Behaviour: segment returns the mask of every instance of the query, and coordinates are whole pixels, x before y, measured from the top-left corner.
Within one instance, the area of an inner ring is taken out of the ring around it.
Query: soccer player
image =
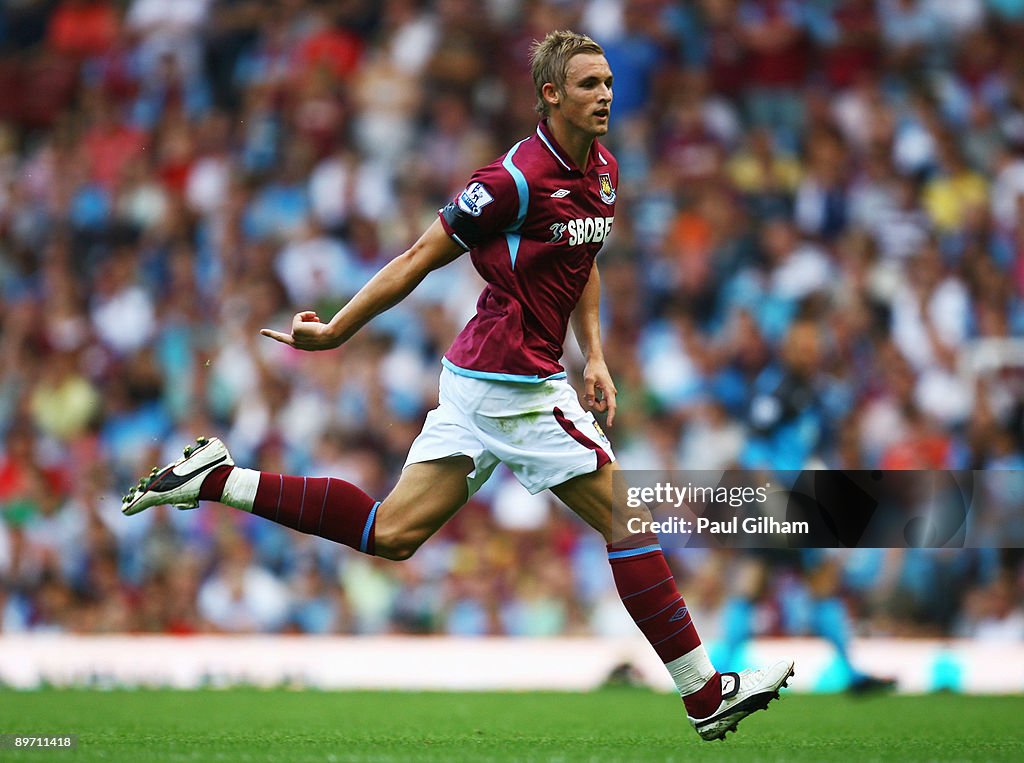
[[[613,226],[618,172],[614,157],[597,139],[608,131],[613,77],[601,47],[588,37],[570,32],[553,32],[533,46],[531,64],[541,119],[535,131],[476,173],[412,247],[386,265],[326,324],[311,310],[295,314],[289,334],[265,328],[261,334],[304,351],[328,350],[342,345],[366,323],[407,296],[425,276],[467,252],[486,283],[475,314],[442,358],[439,406],[428,415],[395,488],[380,501],[343,480],[279,475],[235,467],[226,447],[218,439],[201,440],[178,461],[154,472],[126,495],[121,509],[129,516],[159,503],[194,509],[201,500],[217,501],[393,561],[407,559],[463,505],[502,461],[533,494],[548,489],[606,538],[614,581],[625,606],[668,669],[683,700],[690,721],[703,739],[721,739],[749,714],[766,706],[793,673],[793,662],[784,660],[767,669],[721,674],[712,666],[655,535],[630,535],[625,510],[612,512],[614,455],[592,413],[584,410],[559,363],[569,320],[586,358],[584,399],[589,409],[607,414],[608,426],[614,423],[617,393],[602,353],[599,314],[600,279],[594,259]]]

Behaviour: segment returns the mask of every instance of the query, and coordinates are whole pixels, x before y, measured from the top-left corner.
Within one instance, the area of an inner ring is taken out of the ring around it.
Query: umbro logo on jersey
[[[551,198],[558,198],[558,199],[567,197],[571,192],[567,189],[559,189],[551,194]]]

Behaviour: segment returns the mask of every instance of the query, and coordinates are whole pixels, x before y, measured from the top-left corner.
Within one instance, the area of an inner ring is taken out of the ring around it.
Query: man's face
[[[553,115],[557,113],[572,127],[593,136],[607,134],[612,100],[612,73],[604,56],[580,53],[572,57],[569,62],[564,92],[553,92],[559,101],[551,106]]]

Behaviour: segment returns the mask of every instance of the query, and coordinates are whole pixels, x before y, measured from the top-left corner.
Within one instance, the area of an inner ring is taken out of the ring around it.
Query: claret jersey
[[[617,162],[595,139],[584,170],[578,169],[552,138],[545,120],[540,123],[533,135],[515,144],[504,156],[473,174],[467,187],[439,212],[445,231],[470,253],[474,266],[487,283],[477,303],[476,313],[445,354],[442,363],[455,373],[485,379],[530,382],[566,377],[560,362],[568,322],[588,280],[595,257],[612,229],[618,179]]]

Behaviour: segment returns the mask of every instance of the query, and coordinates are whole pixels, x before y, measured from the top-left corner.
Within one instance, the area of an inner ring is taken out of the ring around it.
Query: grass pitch
[[[1,760],[148,761],[581,761],[858,761],[1024,761],[1024,697],[897,696],[856,699],[833,695],[787,695],[742,723],[739,732],[724,742],[703,743],[687,725],[681,704],[671,696],[625,687],[584,694],[542,693],[418,693],[216,690],[193,692],[155,691],[0,691],[0,733],[79,734],[77,750],[0,751]]]

